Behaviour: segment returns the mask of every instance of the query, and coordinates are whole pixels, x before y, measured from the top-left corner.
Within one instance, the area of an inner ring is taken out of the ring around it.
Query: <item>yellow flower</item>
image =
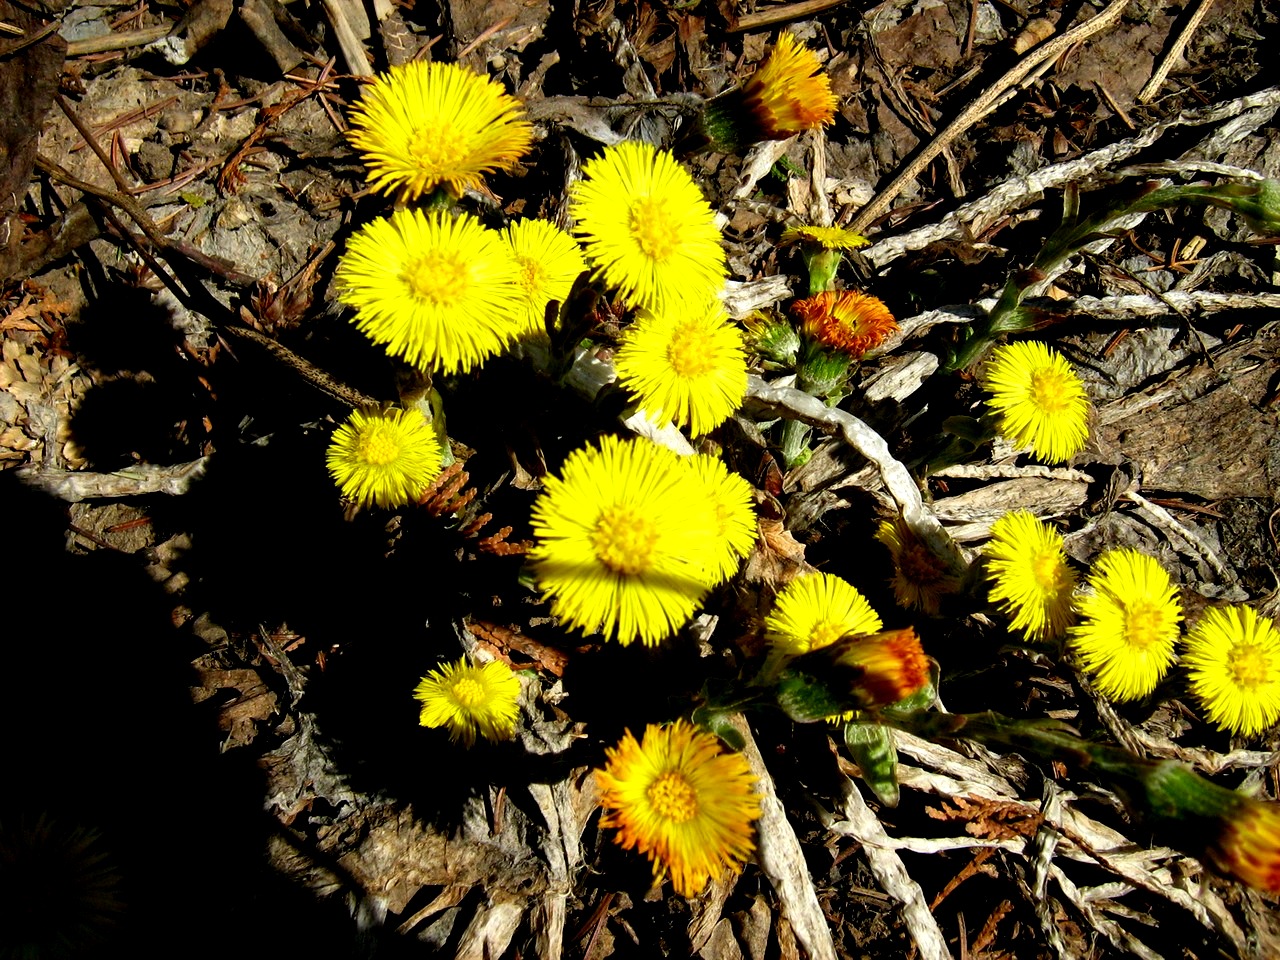
[[[1202,703],[1206,714],[1220,729],[1251,736],[1269,728],[1280,718],[1280,633],[1269,618],[1259,617],[1253,609],[1244,606],[1209,609],[1187,635],[1184,663],[1189,673],[1191,689]]]
[[[1210,843],[1208,853],[1210,858],[1220,869],[1233,875],[1257,889],[1274,894],[1280,892],[1280,804],[1263,802],[1241,795],[1239,804],[1223,820],[1222,829],[1216,843]]]
[[[1128,547],[1108,550],[1095,561],[1088,579],[1092,592],[1077,597],[1076,609],[1081,621],[1069,630],[1071,646],[1101,694],[1116,701],[1135,700],[1152,692],[1172,663],[1182,615],[1176,589],[1166,572],[1154,559]]]
[[[1088,437],[1089,402],[1080,378],[1062,355],[1041,342],[1025,341],[996,347],[984,371],[983,387],[993,394],[987,405],[999,415],[999,434],[1021,447],[1029,447],[1038,458],[1051,462],[1066,461],[1083,449]]]
[[[455,197],[467,189],[480,187],[482,173],[511,169],[532,144],[532,128],[519,101],[505,93],[500,85],[457,64],[415,62],[395,67],[366,87],[351,116],[350,142],[363,154],[371,176],[371,187],[407,202],[442,185]]]
[[[504,234],[519,267],[519,282],[527,307],[529,329],[536,331],[545,329],[545,309],[552,300],[563,304],[577,278],[586,268],[580,247],[572,237],[547,221],[534,219],[515,222],[509,225]]]
[[[716,98],[705,107],[702,119],[702,129],[713,145],[726,152],[739,152],[750,144],[764,140],[784,139],[804,130],[826,125],[834,118],[837,100],[815,54],[789,33],[784,32],[779,37],[770,56],[741,88],[732,90]]]
[[[715,521],[715,535],[710,547],[714,553],[709,574],[712,581],[717,584],[729,579],[737,572],[743,558],[749,556],[757,538],[757,522],[754,506],[754,487],[743,478],[732,471],[717,457],[701,454],[692,457],[690,465],[699,478],[712,503]]]
[[[989,596],[1012,619],[1009,626],[1011,631],[1021,631],[1029,641],[1063,636],[1072,619],[1073,611],[1072,602],[1076,581],[1075,571],[1068,565],[1061,534],[1028,511],[1021,510],[1004,514],[992,527],[992,539],[986,548],[988,578],[992,583]]]
[[[606,148],[602,154],[583,165],[583,179],[572,187],[570,210],[596,272],[611,287],[617,290],[628,306],[646,306],[659,312],[690,304],[698,306],[715,297],[722,288],[726,274],[725,257],[712,210],[688,173],[668,151],[660,151],[648,143],[628,141]]]
[[[393,508],[415,502],[425,489],[441,472],[442,450],[431,426],[418,411],[389,410],[381,413],[355,411],[334,433],[326,455],[328,471],[344,496],[363,506],[374,504],[380,507]]]
[[[456,662],[443,664],[423,677],[414,691],[415,698],[421,701],[420,725],[426,727],[447,727],[452,740],[469,748],[474,744],[477,733],[491,741],[511,739],[519,713],[520,681],[505,662],[495,660],[476,666],[462,658]]]
[[[673,634],[692,614],[711,585],[712,573],[717,565],[717,523],[707,486],[687,463],[671,451],[644,440],[622,440],[611,436],[603,438],[598,449],[579,449],[567,457],[559,477],[549,476],[533,508],[531,521],[536,543],[529,555],[537,584],[550,598],[552,614],[570,626],[589,632],[599,631],[625,645],[638,638],[650,646]]]
[[[783,243],[803,242],[818,246],[827,250],[855,250],[870,243],[866,237],[840,227],[811,225],[797,225],[785,229],[781,238]]]
[[[898,325],[885,304],[877,298],[855,291],[834,292],[829,290],[795,302],[791,310],[801,321],[803,331],[819,343],[858,358],[879,345],[891,334],[898,329]]]
[[[649,725],[640,744],[628,730],[617,746],[606,750],[606,768],[595,771],[603,814],[599,825],[618,829],[615,839],[624,849],[635,849],[651,858],[657,881],[669,873],[676,893],[690,898],[703,890],[710,879],[717,879],[725,872],[737,873],[754,849],[752,822],[760,817],[760,796],[753,791],[755,779],[742,755],[722,751],[716,738],[680,719],[667,728]]]
[[[954,593],[959,589],[960,579],[951,572],[947,564],[919,539],[900,515],[891,522],[881,522],[875,537],[888,548],[894,565],[894,575],[890,580],[897,603],[905,608],[918,609],[929,615],[937,615],[942,595]]]
[[[469,370],[503,348],[524,330],[524,303],[519,281],[519,267],[501,236],[467,214],[457,216],[403,209],[369,223],[351,238],[336,273],[340,301],[357,310],[353,322],[375,343],[385,346],[387,352],[423,369],[435,368],[450,373]]]
[[[842,579],[830,574],[818,572],[799,576],[792,580],[779,592],[771,612],[764,621],[766,638],[776,652],[790,657],[825,647],[846,636],[866,636],[882,629],[882,621],[859,590]]]
[[[693,437],[709,432],[725,420],[738,408],[745,394],[747,382],[746,358],[741,332],[731,324],[719,302],[710,302],[699,308],[680,308],[658,313],[643,311],[624,335],[623,343],[613,359],[619,382],[637,396],[641,407],[652,419],[670,418],[680,426],[689,426]]]

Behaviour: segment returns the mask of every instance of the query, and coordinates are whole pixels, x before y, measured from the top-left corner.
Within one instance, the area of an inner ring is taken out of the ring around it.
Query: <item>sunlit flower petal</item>
[[[365,507],[371,504],[386,508],[399,507],[416,501],[442,470],[442,449],[431,426],[417,410],[391,410],[380,413],[356,411],[335,431],[326,455],[328,470],[344,496]]]
[[[420,724],[425,727],[446,727],[452,740],[468,747],[473,746],[477,734],[494,741],[510,739],[519,716],[520,681],[507,664],[497,660],[474,666],[464,658],[455,662],[443,664],[423,677],[413,695],[423,703],[420,713]]]

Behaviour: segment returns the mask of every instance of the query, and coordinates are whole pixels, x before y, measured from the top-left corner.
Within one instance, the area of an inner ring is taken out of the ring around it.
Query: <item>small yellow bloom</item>
[[[1224,820],[1218,843],[1210,845],[1209,857],[1220,869],[1237,877],[1254,888],[1273,894],[1280,893],[1280,804],[1265,802],[1242,796],[1239,804]]]
[[[421,701],[420,724],[425,727],[447,727],[452,740],[469,748],[474,744],[477,732],[486,739],[494,741],[512,739],[519,712],[520,681],[505,662],[495,660],[476,666],[462,658],[456,662],[443,664],[423,677],[414,691],[415,698]]]
[[[776,652],[790,657],[827,646],[846,636],[863,636],[875,633],[883,628],[881,619],[861,593],[846,581],[834,575],[819,572],[799,576],[789,582],[778,594],[771,612],[764,621],[765,636]]]
[[[391,410],[381,413],[355,411],[334,433],[326,455],[328,471],[344,496],[363,506],[376,505],[387,509],[414,503],[441,471],[442,451],[433,429],[418,411]]]
[[[1280,720],[1280,633],[1269,618],[1259,616],[1247,605],[1209,609],[1186,636],[1183,661],[1189,673],[1190,687],[1202,704],[1207,716],[1220,729],[1249,736],[1262,732]]]
[[[601,155],[583,164],[583,179],[572,186],[570,211],[597,274],[631,306],[642,306],[661,312],[692,304],[697,307],[718,295],[726,276],[725,255],[712,210],[688,172],[666,151],[641,142],[628,141],[606,148]]]
[[[1022,631],[1026,638],[1033,641],[1062,636],[1072,621],[1076,574],[1068,564],[1061,534],[1028,511],[1021,510],[1004,514],[992,527],[992,539],[986,548],[988,578],[991,582],[990,597],[1012,619],[1009,626],[1011,631]]]
[[[469,370],[503,349],[525,330],[525,310],[517,262],[500,236],[469,215],[425,214],[418,210],[403,209],[368,223],[351,238],[335,274],[341,302],[355,309],[354,324],[375,343],[385,345],[387,352],[423,369],[437,369],[447,373]]]
[[[364,88],[361,99],[351,114],[351,142],[364,156],[373,188],[407,202],[442,185],[455,197],[467,189],[480,187],[482,174],[511,169],[532,145],[532,128],[520,103],[504,91],[500,85],[457,64],[413,62],[392,69]]]
[[[783,244],[801,242],[815,245],[827,250],[855,250],[870,243],[866,237],[840,227],[811,225],[797,225],[785,229],[781,238]]]
[[[874,536],[888,548],[894,565],[894,575],[890,580],[897,603],[904,608],[917,609],[929,615],[937,615],[943,595],[955,593],[960,588],[960,579],[949,569],[948,564],[919,539],[900,515],[891,522],[881,522]]]
[[[531,522],[536,544],[529,554],[537,584],[550,599],[552,614],[568,625],[588,632],[599,631],[625,645],[638,638],[652,646],[676,631],[692,614],[712,584],[718,556],[717,523],[710,492],[691,466],[675,454],[646,440],[624,440],[604,436],[598,449],[585,448],[568,455],[558,477],[550,476],[533,507]]]
[[[803,331],[819,343],[858,358],[879,345],[891,334],[898,329],[898,325],[886,305],[877,298],[855,291],[834,292],[829,290],[795,302],[790,310],[801,320]]]
[[[1019,446],[1030,448],[1037,457],[1048,462],[1065,462],[1083,449],[1088,437],[1089,402],[1082,382],[1066,359],[1056,351],[1040,342],[1024,341],[996,347],[986,366],[983,377],[983,387],[993,395],[987,405],[999,415],[999,434]]]
[[[744,478],[733,472],[717,457],[701,454],[691,457],[691,466],[711,500],[715,519],[715,536],[710,546],[714,553],[710,576],[714,583],[721,583],[734,575],[745,557],[749,556],[756,541],[758,530],[754,505],[754,488]]]
[[[1154,559],[1128,547],[1108,550],[1095,561],[1087,582],[1092,591],[1077,597],[1076,608],[1080,622],[1069,629],[1070,645],[1101,694],[1116,701],[1135,700],[1152,692],[1173,662],[1182,614],[1177,592],[1166,571]]]
[[[517,221],[509,225],[504,234],[519,267],[520,286],[528,309],[528,326],[532,331],[544,330],[546,305],[553,301],[563,304],[577,278],[587,268],[577,241],[548,221],[534,219]]]
[[[747,387],[746,357],[741,332],[731,324],[719,302],[710,302],[698,309],[681,308],[659,313],[643,311],[624,335],[622,344],[613,359],[619,382],[637,396],[642,409],[654,420],[669,418],[681,426],[688,426],[693,437],[707,433],[728,418],[740,405]]]
[[[752,822],[760,817],[760,796],[752,789],[755,779],[742,755],[722,751],[717,739],[680,719],[668,727],[649,725],[640,744],[629,731],[615,747],[606,750],[606,768],[595,771],[604,813],[599,824],[619,830],[614,840],[625,849],[635,849],[651,858],[657,881],[669,874],[677,894],[692,898],[725,872],[736,873],[754,849]]]

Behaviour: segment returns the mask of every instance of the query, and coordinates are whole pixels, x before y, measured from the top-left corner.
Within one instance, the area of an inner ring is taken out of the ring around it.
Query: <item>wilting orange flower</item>
[[[864,636],[846,636],[835,642],[784,661],[777,675],[775,693],[779,706],[796,722],[812,722],[829,718],[851,710],[864,710],[894,704],[924,688],[930,681],[930,664],[912,627]]]
[[[1272,893],[1280,892],[1280,804],[1268,803],[1243,797],[1238,807],[1226,817],[1218,843],[1209,849],[1209,856],[1219,868],[1234,875],[1255,888]]]
[[[791,309],[801,322],[804,332],[819,343],[858,358],[881,343],[899,327],[886,305],[877,298],[855,291],[827,291],[796,302]]]

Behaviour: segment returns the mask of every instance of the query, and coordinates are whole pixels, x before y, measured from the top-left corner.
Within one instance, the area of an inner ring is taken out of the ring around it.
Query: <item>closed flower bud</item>
[[[849,710],[867,710],[894,704],[915,693],[930,682],[929,662],[913,629],[909,627],[865,636],[846,636],[834,643],[789,659],[780,667],[775,694],[779,706],[796,722],[815,722]]]

